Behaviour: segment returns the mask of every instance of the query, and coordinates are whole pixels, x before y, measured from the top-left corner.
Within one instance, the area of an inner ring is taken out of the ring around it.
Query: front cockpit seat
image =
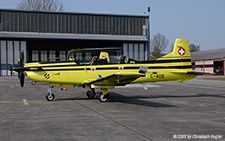
[[[108,64],[110,61],[108,52],[101,52],[99,58],[99,60],[105,59]],[[104,60],[104,62],[105,62],[105,61]]]

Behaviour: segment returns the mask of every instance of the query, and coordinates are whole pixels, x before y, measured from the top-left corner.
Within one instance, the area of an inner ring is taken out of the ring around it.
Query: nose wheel
[[[47,94],[46,98],[48,101],[53,101],[55,97],[56,96],[52,93],[48,93],[48,96]]]
[[[50,86],[48,90],[49,92],[46,97],[47,100],[49,101],[53,101],[55,97],[55,95],[53,93],[52,88],[53,90],[53,86]]]

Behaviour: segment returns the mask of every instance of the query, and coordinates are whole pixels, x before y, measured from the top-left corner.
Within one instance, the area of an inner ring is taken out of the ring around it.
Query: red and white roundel
[[[90,68],[93,73],[95,72],[96,68]]]
[[[185,51],[186,52],[184,48],[181,47],[178,51],[178,54],[181,56],[185,55]]]

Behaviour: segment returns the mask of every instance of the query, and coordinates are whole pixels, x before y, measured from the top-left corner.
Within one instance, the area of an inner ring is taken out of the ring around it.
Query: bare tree
[[[167,48],[169,41],[170,40],[166,39],[165,35],[158,33],[155,35],[154,34],[152,41],[151,39],[152,48],[152,52],[153,56],[158,58],[162,56],[162,52],[165,51],[166,47]]]
[[[171,43],[170,48],[170,52],[173,52],[174,47],[174,43]]]
[[[24,10],[40,11],[64,11],[63,3],[58,0],[23,0],[18,4],[17,9]]]
[[[200,50],[200,45],[191,44],[189,45],[190,51],[191,52],[199,52]]]

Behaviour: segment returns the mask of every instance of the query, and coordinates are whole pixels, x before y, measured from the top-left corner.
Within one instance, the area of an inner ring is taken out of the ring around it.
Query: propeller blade
[[[23,66],[24,62],[24,54],[23,49],[20,54],[20,64],[18,65]]]
[[[20,74],[21,76],[20,72],[22,71],[18,72],[18,79],[20,79]]]
[[[23,72],[24,71],[20,71],[18,75],[19,75],[20,83],[21,87],[25,86],[24,85],[24,80],[25,76]]]

